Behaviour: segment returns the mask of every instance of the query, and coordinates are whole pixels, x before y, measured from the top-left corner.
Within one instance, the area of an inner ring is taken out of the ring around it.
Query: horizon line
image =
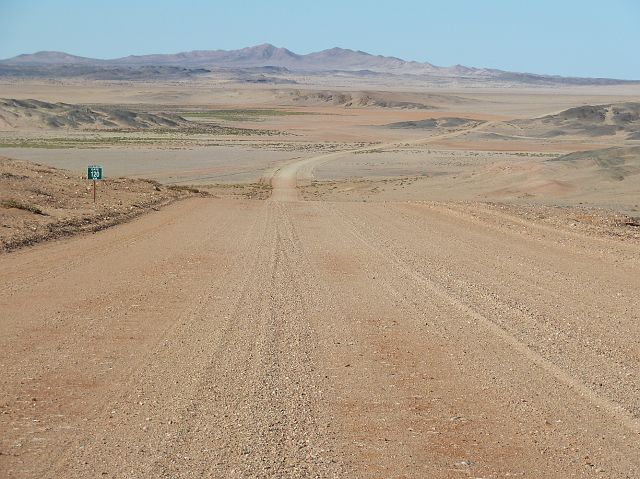
[[[174,52],[140,53],[141,54],[132,53],[121,56],[109,57],[105,58],[80,55],[61,50],[40,50],[30,53],[22,53],[6,58],[0,58],[1,63],[21,57],[48,53],[55,54],[62,54],[86,60],[109,61],[115,61],[133,57],[167,56],[201,52],[233,52],[261,47],[272,47],[278,50],[284,50],[297,56],[307,56],[316,53],[338,50],[359,53],[373,57],[397,60],[401,62],[432,66],[436,68],[448,69],[459,67],[477,70],[487,70],[497,72],[549,77],[576,79],[613,80],[625,82],[640,82],[640,79],[607,77],[608,76],[585,76],[565,75],[550,73],[536,73],[529,71],[518,71],[486,66],[471,66],[458,63],[446,66],[436,65],[428,61],[410,60],[396,56],[371,53],[366,51],[336,46],[319,50],[314,50],[307,53],[298,53],[286,47],[280,47],[268,42],[262,43],[239,48],[229,49],[217,48],[182,50]]]

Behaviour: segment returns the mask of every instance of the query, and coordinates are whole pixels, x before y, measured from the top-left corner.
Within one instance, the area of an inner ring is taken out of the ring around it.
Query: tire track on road
[[[472,305],[450,293],[447,289],[422,274],[401,260],[391,251],[373,243],[371,239],[364,236],[360,229],[338,208],[331,211],[347,226],[349,233],[359,240],[361,244],[380,260],[401,271],[404,276],[410,280],[407,284],[415,282],[425,287],[429,292],[446,301],[462,313],[473,319],[484,327],[493,335],[523,357],[535,364],[562,383],[574,390],[577,396],[593,404],[596,408],[604,411],[632,434],[640,434],[640,421],[631,414],[621,405],[599,395],[581,382],[536,352],[509,332],[486,316],[474,309]]]

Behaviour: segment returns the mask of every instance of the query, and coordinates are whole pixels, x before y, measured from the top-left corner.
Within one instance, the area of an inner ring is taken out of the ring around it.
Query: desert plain
[[[559,478],[580,477],[631,478],[640,477],[640,86],[636,83],[607,85],[427,85],[382,76],[282,74],[255,82],[218,74],[185,79],[127,80],[0,78],[0,241],[0,477],[176,477]],[[105,175],[93,204],[91,185],[83,176],[89,164],[103,165]]]

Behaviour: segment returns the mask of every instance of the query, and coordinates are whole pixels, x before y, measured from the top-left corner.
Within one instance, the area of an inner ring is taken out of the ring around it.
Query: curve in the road
[[[314,169],[321,164],[356,153],[373,152],[402,147],[427,144],[441,140],[459,136],[491,125],[495,122],[487,122],[470,128],[410,141],[396,141],[360,148],[319,155],[289,163],[275,171],[270,178],[264,178],[271,182],[272,190],[271,201],[290,202],[299,200],[297,189],[298,179],[303,178],[312,178]]]

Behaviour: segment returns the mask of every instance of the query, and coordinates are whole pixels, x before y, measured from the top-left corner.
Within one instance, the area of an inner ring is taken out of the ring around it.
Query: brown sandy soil
[[[125,176],[131,178],[153,179],[162,183],[184,185],[222,183],[256,183],[269,171],[282,163],[297,158],[309,156],[322,150],[314,145],[305,150],[303,145],[293,146],[279,142],[264,145],[232,142],[220,144],[214,147],[194,146],[183,146],[171,148],[154,145],[141,147],[67,148],[8,148],[0,150],[9,157],[41,163],[82,173],[88,164],[98,164],[103,166],[107,177]],[[349,149],[349,145],[336,144],[336,148]]]
[[[248,108],[270,104],[290,107],[298,104],[290,100],[292,91],[307,91],[332,90],[349,92],[370,90],[405,93],[402,100],[424,103],[435,106],[449,105],[460,111],[484,112],[488,114],[525,118],[544,115],[580,105],[617,102],[636,101],[640,96],[640,85],[582,87],[527,88],[515,87],[510,89],[485,87],[473,88],[437,87],[388,81],[384,86],[372,87],[367,84],[367,79],[358,81],[316,76],[302,80],[299,85],[291,86],[237,84],[227,80],[218,81],[214,78],[186,82],[160,81],[96,81],[77,79],[32,80],[28,79],[0,79],[0,89],[3,97],[23,99],[35,98],[53,102],[131,104],[147,103],[171,105],[186,105],[205,106],[214,108],[232,105]],[[338,81],[340,86],[331,86]]]
[[[639,329],[640,248],[625,237],[602,237],[489,208],[468,205],[393,203],[383,204],[305,202],[296,200],[296,177],[312,163],[306,160],[283,167],[273,178],[274,193],[270,201],[191,199],[95,235],[41,246],[4,256],[0,272],[1,430],[0,466],[7,477],[452,477],[636,477],[640,474]]]
[[[447,197],[451,204],[465,204],[475,208],[496,207],[510,211],[515,216],[534,217],[551,222],[555,225],[568,225],[572,227],[583,227],[598,234],[640,238],[640,231],[637,226],[640,221],[640,204],[627,202],[615,204],[610,198],[607,206],[599,205],[604,195],[598,199],[597,192],[584,191],[580,197],[583,201],[568,198],[571,187],[562,182],[554,183],[550,181],[531,185],[525,189],[520,185],[512,185],[507,189],[482,192],[479,188],[451,193],[450,189],[451,178],[438,182],[423,177],[395,177],[390,178],[314,181],[299,187],[300,196],[308,201],[351,202],[365,202],[382,203],[403,201],[416,203],[419,196],[425,204]],[[545,200],[546,196],[554,199]],[[472,201],[479,198],[483,201]],[[638,198],[629,198],[633,201]],[[620,195],[626,197],[625,193]]]
[[[78,173],[26,162],[0,157],[0,251],[15,248],[82,232],[96,231],[122,222],[195,193],[186,189],[165,187],[154,182],[121,178],[106,179],[97,183],[96,203],[94,205],[92,185]]]
[[[464,201],[475,200],[544,205],[585,206],[606,208],[633,216],[640,215],[640,149],[636,147],[602,149],[567,155],[562,152],[452,150],[439,148],[443,140],[424,140],[421,145],[365,151],[356,154],[344,153],[332,161],[315,165],[312,172],[314,180],[301,182],[301,195],[306,199],[320,199],[332,201],[396,201],[401,200]]]
[[[579,105],[632,101],[640,91],[637,87],[534,89],[427,89],[417,83],[400,87],[392,81],[344,85],[344,78],[300,78],[296,89],[309,91],[301,106],[290,88],[237,85],[221,78],[185,83],[139,82],[27,81],[1,84],[3,97],[153,107],[154,111],[202,109],[292,109],[310,114],[221,121],[226,125],[278,130],[280,137],[186,136],[176,138],[137,134],[116,148],[102,133],[83,148],[55,148],[79,132],[13,132],[1,138],[40,142],[37,148],[19,148],[20,157],[63,168],[96,157],[135,176],[149,172],[164,182],[200,182],[217,197],[187,199],[107,230],[0,255],[0,476],[11,478],[61,477],[382,478],[640,478],[640,295],[640,249],[636,155],[558,158],[568,152],[637,145],[627,137],[495,138],[488,135],[493,122],[546,115]],[[26,180],[9,179],[13,194],[36,203],[49,217],[21,210],[1,210],[26,217],[38,228],[71,215],[94,215],[86,182],[67,173],[34,172]],[[122,179],[101,183],[106,203],[98,216],[150,207],[174,193],[152,183]],[[330,89],[355,92],[389,90],[388,100],[423,103],[431,109],[358,108],[321,104],[314,92]],[[458,131],[397,129],[380,125],[438,117],[484,120],[484,125]],[[32,189],[41,187],[38,175],[51,175],[72,203],[61,209]]]
[[[493,151],[516,152],[562,152],[566,153],[570,152],[600,149],[621,144],[614,141],[575,140],[553,141],[546,139],[542,139],[535,141],[530,140],[506,139],[501,140],[487,139],[480,140],[464,138],[460,139],[444,140],[433,143],[434,146],[445,149],[456,149],[466,151]]]

